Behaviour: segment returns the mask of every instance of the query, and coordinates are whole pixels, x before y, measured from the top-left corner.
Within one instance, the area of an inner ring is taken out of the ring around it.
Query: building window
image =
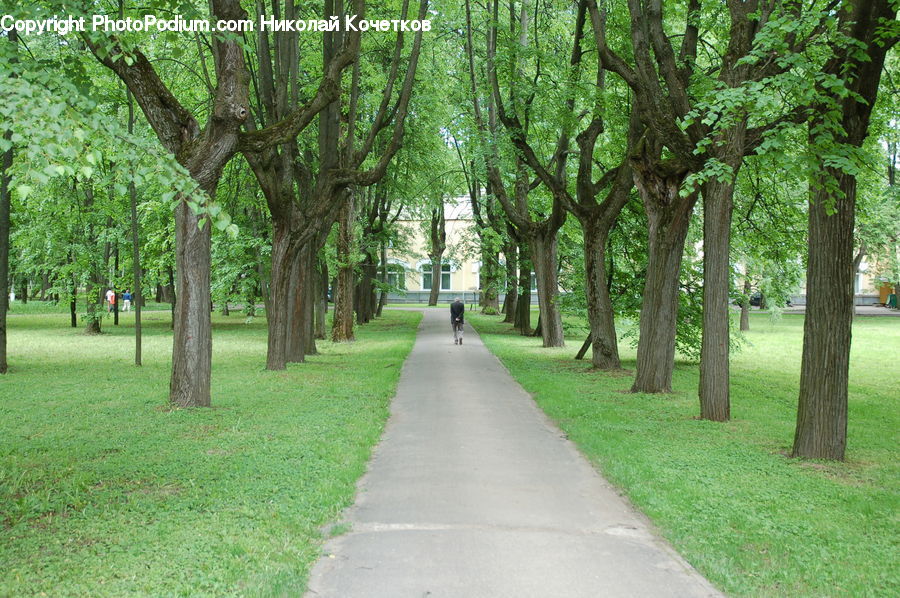
[[[432,280],[432,268],[430,263],[425,263],[421,265],[422,275],[422,290],[431,290],[433,281]],[[441,270],[441,283],[440,290],[451,290],[451,266],[448,264],[443,264]]]
[[[405,270],[403,266],[399,264],[388,264],[387,282],[389,286],[395,289],[405,290],[406,287],[405,282]]]

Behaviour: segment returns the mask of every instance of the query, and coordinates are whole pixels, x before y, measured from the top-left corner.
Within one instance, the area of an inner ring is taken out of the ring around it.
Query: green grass
[[[617,375],[590,370],[590,363],[572,360],[583,339],[579,331],[563,349],[541,349],[539,339],[516,336],[498,318],[469,314],[467,318],[517,379],[594,464],[650,518],[683,556],[720,588],[733,596],[900,596],[900,466],[898,401],[900,318],[857,318],[854,324],[849,407],[849,444],[846,463],[813,462],[788,458],[796,415],[803,316],[789,315],[774,323],[764,314],[755,314],[743,348],[732,359],[732,421],[722,425],[695,419],[699,413],[697,364],[679,362],[674,375],[673,394],[665,396],[627,394],[633,378],[635,350],[625,343],[620,346],[628,373]]]
[[[55,314],[62,313],[69,314],[70,310],[70,305],[64,301],[56,302],[50,301],[30,300],[25,304],[18,299],[10,304],[9,315]],[[172,306],[168,303],[158,303],[151,301],[147,301],[142,311],[169,311]],[[76,306],[79,320],[86,308],[82,298],[80,297]],[[120,318],[126,317],[129,313],[120,311]],[[109,315],[109,323],[112,324],[112,315]],[[104,312],[106,308],[104,304],[101,308]]]
[[[166,407],[171,341],[168,312],[145,313],[144,367],[133,367],[133,316],[123,314],[119,328],[104,320],[104,334],[93,338],[67,327],[68,315],[9,315],[11,373],[0,378],[0,596],[300,596],[322,540],[323,530],[353,500],[355,485],[382,430],[403,361],[412,345],[420,313],[393,311],[359,329],[357,343],[337,345],[319,341],[320,354],[280,372],[265,372],[266,321],[214,315],[213,409],[171,410]]]

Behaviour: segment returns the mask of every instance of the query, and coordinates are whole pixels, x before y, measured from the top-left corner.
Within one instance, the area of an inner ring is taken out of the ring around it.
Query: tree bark
[[[315,324],[315,339],[326,340],[326,317],[328,304],[327,293],[329,276],[328,275],[327,262],[322,258],[317,261],[316,297]]]
[[[582,223],[583,229],[585,268],[586,275],[585,290],[589,322],[591,331],[589,338],[592,351],[592,366],[599,369],[608,370],[621,369],[621,364],[618,350],[613,308],[607,284],[606,249],[609,232],[609,227],[593,219],[588,219]]]
[[[70,325],[73,329],[77,327],[77,289],[73,284],[72,290],[72,294],[70,300]]]
[[[7,348],[7,314],[9,307],[9,253],[10,231],[11,195],[10,187],[13,158],[13,147],[3,153],[0,168],[0,374],[4,374],[8,371]],[[9,133],[3,137],[9,141],[11,134]],[[9,35],[14,36],[16,31],[12,30]]]
[[[339,222],[338,243],[337,242],[338,262],[337,285],[335,292],[335,302],[332,326],[332,342],[338,342],[355,341],[354,331],[353,304],[354,280],[353,266],[350,260],[353,243],[353,227],[355,219],[354,199],[351,195],[342,209]]]
[[[797,420],[792,456],[842,460],[846,449],[849,358],[853,309],[853,284],[852,261],[856,183],[855,178],[839,174],[841,190],[846,197],[830,197],[824,192],[815,192],[809,207],[809,224],[806,313]],[[835,213],[829,216],[826,212],[828,200],[834,201]]]
[[[564,335],[558,301],[558,280],[557,265],[558,237],[555,230],[549,230],[544,235],[542,231],[531,236],[530,242],[538,290],[541,338],[544,347],[565,347]]]
[[[482,247],[482,266],[479,273],[479,286],[481,290],[480,302],[483,313],[499,313],[500,306],[499,301],[500,276],[499,257],[499,253],[494,249]]]
[[[729,259],[733,202],[733,183],[712,179],[703,184],[704,215],[703,296],[703,326],[701,352],[699,392],[701,410],[700,418],[713,421],[728,421],[730,417],[729,366],[729,345],[731,268]]]
[[[297,306],[296,317],[292,322],[293,328],[292,335],[297,338],[297,345],[302,353],[299,361],[303,361],[304,355],[314,355],[318,353],[315,341],[315,308],[317,296],[316,292],[318,275],[316,264],[317,255],[320,248],[317,234],[311,241],[304,245],[300,253],[299,277],[300,291],[298,295],[302,303]],[[324,238],[324,233],[320,236]]]
[[[505,317],[503,323],[516,323],[516,308],[519,290],[518,285],[518,266],[517,245],[511,242],[504,247],[504,253],[506,260],[506,293],[504,301],[503,310]]]
[[[113,306],[114,322],[114,326],[119,326],[119,310],[121,295],[113,282],[112,285],[115,295],[115,301]],[[116,241],[113,249],[114,265],[114,270],[113,281],[118,276],[119,262],[119,252],[118,241]]]
[[[633,162],[635,181],[643,201],[649,224],[648,264],[640,317],[640,335],[637,353],[636,376],[631,391],[643,393],[670,393],[674,362],[676,329],[679,301],[679,288],[680,270],[690,217],[697,198],[696,191],[685,197],[679,197],[679,189],[687,174],[686,170],[649,159],[645,153]]]
[[[210,383],[211,373],[211,329],[210,310],[211,223],[207,222],[200,228],[201,218],[188,207],[186,201],[180,200],[175,210],[176,242],[176,287],[179,299],[174,305],[174,331],[169,401],[177,407],[206,407],[211,405]],[[204,190],[212,197],[215,190],[214,185]]]
[[[360,265],[360,276],[357,294],[358,303],[357,316],[357,324],[364,324],[369,322],[374,316],[376,306],[374,301],[375,295],[374,281],[377,273],[377,267],[372,254],[366,251],[363,260]]]
[[[289,291],[291,279],[291,269],[297,253],[290,240],[290,231],[283,221],[274,220],[273,232],[269,297],[266,312],[268,336],[266,370],[285,370],[287,359],[287,342],[289,330]]]
[[[515,314],[514,327],[519,330],[521,335],[528,336],[532,333],[531,322],[531,280],[532,266],[530,261],[527,257],[529,254],[529,249],[527,243],[519,243],[519,262],[518,295],[516,301],[516,309]]]
[[[432,277],[432,285],[428,305],[433,306],[437,305],[438,300],[441,287],[442,265],[442,257],[446,247],[446,232],[443,199],[440,206],[432,209],[430,228],[430,249],[428,255],[431,261]]]

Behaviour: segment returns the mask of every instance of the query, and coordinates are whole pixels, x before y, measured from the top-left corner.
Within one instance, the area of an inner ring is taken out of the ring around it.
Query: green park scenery
[[[358,330],[355,344],[323,342],[305,364],[278,373],[262,370],[266,341],[264,318],[214,317],[214,409],[168,409],[164,386],[172,339],[169,311],[147,311],[144,367],[132,366],[133,318],[127,315],[100,337],[66,327],[67,315],[35,302],[11,314],[11,348],[17,356],[14,375],[1,380],[0,516],[2,520],[0,595],[126,595],[263,596],[297,595],[328,531],[353,499],[356,482],[383,427],[404,358],[411,348],[420,313],[392,310]],[[468,315],[488,347],[596,467],[634,503],[696,568],[730,596],[889,596],[898,588],[897,546],[898,462],[895,385],[900,369],[888,347],[900,344],[900,318],[856,318],[850,382],[850,446],[845,462],[790,459],[804,317],[752,313],[751,326],[732,362],[733,419],[725,425],[696,419],[698,364],[680,356],[669,395],[637,395],[628,393],[636,352],[626,339],[621,344],[624,371],[610,375],[572,359],[572,349],[544,349],[536,338],[521,335],[499,316]],[[566,318],[569,341],[583,338],[584,320]]]
[[[727,594],[745,596],[898,595],[897,350],[900,318],[855,316],[856,305],[895,315],[900,287],[900,112],[897,2],[890,0],[684,0],[326,0],[108,1],[37,0],[0,3],[0,595],[296,595],[303,587],[328,527],[353,500],[354,489],[381,431],[421,314],[387,308],[418,293],[434,307],[462,293],[486,345],[586,455],[704,575]]]
[[[267,344],[263,317],[247,323],[243,316],[216,317],[213,386],[217,404],[211,409],[170,409],[165,400],[172,336],[168,311],[147,312],[143,368],[133,367],[133,317],[123,314],[121,325],[89,338],[78,329],[66,329],[66,314],[13,314],[10,345],[17,356],[11,376],[0,380],[2,447],[0,451],[0,596],[227,596],[296,596],[318,552],[322,526],[333,522],[353,500],[357,481],[382,430],[404,358],[411,349],[420,313],[392,312],[358,331],[359,343],[320,343],[320,355],[309,357],[303,368],[269,373],[262,368]]]

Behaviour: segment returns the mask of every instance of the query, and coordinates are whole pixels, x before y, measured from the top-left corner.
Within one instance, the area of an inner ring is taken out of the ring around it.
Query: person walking
[[[107,289],[106,295],[108,314],[114,311],[116,300],[116,292],[111,289]]]
[[[123,297],[123,311],[130,311],[131,305],[132,296],[130,290],[126,289],[123,294],[122,299]]]
[[[464,305],[458,297],[456,297],[450,307],[451,323],[454,334],[454,344],[459,345],[463,345]]]

